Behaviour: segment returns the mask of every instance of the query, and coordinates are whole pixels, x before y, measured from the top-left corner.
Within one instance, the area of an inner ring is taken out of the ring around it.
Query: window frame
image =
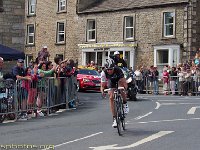
[[[87,19],[87,21],[86,25],[87,23],[86,28],[86,41],[89,42],[95,42],[96,40],[96,34],[97,36],[96,29],[96,19]],[[89,29],[89,22],[92,22],[90,21],[94,21],[95,24],[95,28],[93,29]],[[95,32],[95,36],[94,39],[89,38],[90,32],[94,32],[93,31]]]
[[[61,44],[65,43],[65,39],[66,39],[65,35],[66,31],[66,25],[65,21],[57,21],[56,28],[56,42],[57,44]],[[64,31],[61,32],[63,33],[58,33],[62,31],[59,31],[59,26],[61,23],[64,24]],[[64,40],[63,41],[59,41],[59,39],[60,35],[64,35]]]
[[[27,33],[26,40],[26,44],[29,45],[34,45],[35,43],[35,24],[27,24],[27,30],[26,35]],[[34,32],[32,33],[29,32],[30,28],[30,26],[32,26],[34,30]],[[33,43],[30,43],[29,41],[31,36],[32,38],[33,36]]]
[[[67,2],[67,0],[58,0],[58,5],[57,12],[66,12]],[[65,2],[65,5],[60,5],[62,2]],[[64,9],[60,9],[63,7],[64,6]]]
[[[176,21],[175,23],[176,14],[174,10],[172,11],[167,11],[163,12],[163,16],[162,14],[163,19],[163,23],[162,27],[163,29],[162,28],[163,33],[164,34],[162,34],[164,38],[175,38],[175,33]],[[168,13],[172,13],[173,15],[173,23],[169,23],[167,24],[165,23],[165,19],[166,15],[164,15]],[[173,25],[173,35],[166,35],[166,30],[167,32],[166,27],[168,25]]]
[[[123,18],[124,24],[123,23],[124,27],[123,29],[125,29],[123,31],[124,35],[123,33],[124,37],[124,40],[127,41],[134,40],[135,36],[134,31],[135,33],[134,27],[135,29],[135,24],[134,26],[135,21],[135,17],[133,16],[128,15],[124,16],[124,20]],[[133,23],[132,21],[133,26],[132,27],[128,27],[126,26],[127,18],[131,18],[130,17],[133,19]],[[125,37],[128,35],[126,34],[127,32],[126,33],[127,29],[132,29],[133,31],[132,37],[127,37],[129,38]]]
[[[36,15],[36,8],[37,0],[28,0],[28,14],[29,16]],[[32,12],[32,7],[34,6],[35,7],[34,10],[34,12]],[[33,4],[32,6],[31,2],[34,1],[35,1],[35,5]]]

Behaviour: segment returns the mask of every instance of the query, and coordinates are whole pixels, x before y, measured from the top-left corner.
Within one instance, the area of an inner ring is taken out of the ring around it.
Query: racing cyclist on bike
[[[117,88],[116,86],[117,82],[119,87],[123,87],[126,89],[121,91],[122,98],[123,100],[124,112],[126,115],[129,111],[129,108],[127,103],[125,90],[127,89],[127,85],[126,80],[122,71],[117,65],[116,67],[114,60],[110,59],[108,59],[105,64],[106,71],[105,69],[106,78],[108,79],[108,88],[112,89],[107,93],[109,94],[110,106],[111,111],[113,116],[113,123],[112,127],[116,128],[117,126],[116,117],[114,109],[114,89]]]

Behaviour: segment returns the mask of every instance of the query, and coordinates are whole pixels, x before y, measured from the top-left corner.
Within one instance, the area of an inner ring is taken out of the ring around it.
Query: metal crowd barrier
[[[48,78],[42,78],[36,81],[20,80],[15,81],[11,79],[12,80],[0,80],[0,123],[4,120],[8,114],[14,114],[14,119],[18,119],[17,118],[20,114],[25,113],[36,114],[36,118],[37,116],[37,111],[41,111],[48,115],[53,112],[54,109],[55,111],[59,109],[64,108],[64,109],[69,108],[69,104],[73,104],[76,105],[78,101],[78,97],[76,87],[76,76],[72,76],[68,78],[56,78],[52,77]],[[1,117],[3,118],[1,122],[1,118]]]
[[[136,82],[138,87],[139,87],[139,91],[143,91],[143,93],[149,94],[153,94],[157,95],[159,94],[174,95],[178,95],[187,96],[185,95],[192,96],[199,96],[200,94],[200,76],[190,76],[186,78],[185,77],[175,76],[170,76],[167,83],[162,76],[160,76],[156,79],[151,79],[148,77],[144,77],[143,80],[138,81]]]

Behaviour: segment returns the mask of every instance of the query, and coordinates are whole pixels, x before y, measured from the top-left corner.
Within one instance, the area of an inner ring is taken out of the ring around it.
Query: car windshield
[[[91,75],[100,76],[100,75],[96,70],[92,70],[83,69],[79,70],[79,71],[78,75],[79,74]]]

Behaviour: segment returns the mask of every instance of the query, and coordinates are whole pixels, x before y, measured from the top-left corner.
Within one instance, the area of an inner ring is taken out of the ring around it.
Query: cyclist
[[[118,67],[123,68],[125,68],[123,67],[127,68],[127,64],[124,59],[120,58],[120,54],[117,50],[116,52],[115,50],[114,55],[110,55],[109,57],[114,60],[115,63]]]
[[[124,112],[126,115],[129,111],[129,108],[127,103],[125,90],[127,89],[127,85],[126,80],[122,71],[117,65],[116,67],[114,60],[110,59],[108,59],[105,64],[106,71],[105,69],[106,78],[108,79],[108,88],[110,88],[112,89],[108,92],[109,96],[110,103],[110,107],[113,117],[113,123],[112,127],[117,127],[116,116],[115,117],[114,106],[114,88],[118,88],[116,86],[117,82],[119,87],[123,87],[126,89],[122,91],[121,92],[121,93],[123,101],[124,108]]]

